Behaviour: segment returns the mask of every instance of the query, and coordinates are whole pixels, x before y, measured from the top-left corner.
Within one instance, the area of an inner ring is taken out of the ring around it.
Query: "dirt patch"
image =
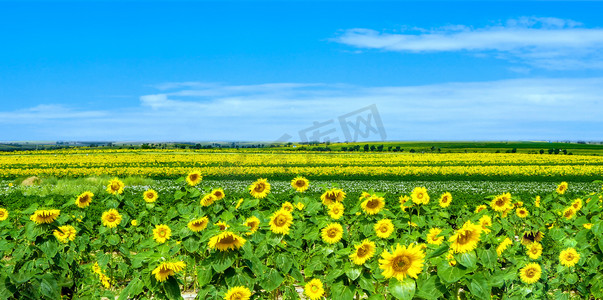
[[[22,181],[21,184],[23,186],[30,186],[37,185],[41,183],[41,179],[39,177],[35,176],[31,176]]]

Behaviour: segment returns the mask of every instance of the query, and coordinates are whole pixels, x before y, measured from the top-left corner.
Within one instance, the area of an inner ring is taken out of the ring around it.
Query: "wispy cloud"
[[[523,18],[509,20],[504,23],[481,28],[477,28],[461,25],[452,25],[431,29],[416,28],[399,33],[389,33],[363,28],[349,29],[333,40],[337,42],[359,48],[415,53],[436,52],[450,52],[461,51],[479,54],[492,54],[499,58],[528,64],[534,67],[550,69],[603,69],[603,28],[584,28],[581,23],[571,20],[552,18],[522,17]]]
[[[40,106],[25,110],[0,112],[0,130],[4,131],[3,140],[41,139],[46,140],[159,140],[166,141],[189,140],[275,140],[285,132],[292,135],[312,125],[314,121],[322,122],[372,104],[377,104],[389,139],[417,140],[544,139],[601,139],[600,130],[603,126],[603,78],[580,79],[520,79],[483,82],[451,83],[416,86],[397,86],[373,87],[323,84],[283,83],[237,86],[219,84],[189,83],[141,96],[139,105],[104,111],[87,111],[84,107],[70,109],[59,106]]]

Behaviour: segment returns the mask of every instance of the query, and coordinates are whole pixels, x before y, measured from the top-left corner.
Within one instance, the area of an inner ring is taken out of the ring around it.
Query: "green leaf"
[[[388,287],[389,293],[397,299],[412,299],[415,293],[416,289],[416,285],[414,279],[410,278],[411,277],[407,277],[402,281],[400,281],[395,278],[390,279]]]
[[[168,299],[177,300],[182,299],[180,288],[178,283],[174,276],[170,276],[166,282],[165,281],[163,285],[165,293],[168,298]]]
[[[484,266],[492,270],[496,267],[497,258],[497,254],[493,246],[491,248],[487,250],[481,249],[478,250],[479,260],[480,258],[480,263]]]
[[[270,292],[274,290],[279,287],[284,280],[284,279],[279,273],[279,272],[273,269],[270,269],[264,278],[260,283],[260,286],[266,290],[268,292]]]
[[[437,257],[445,253],[449,250],[449,246],[447,245],[442,245],[427,256],[426,259],[431,259],[429,258]]]
[[[443,294],[443,292],[446,292],[446,287],[442,284],[437,276],[431,276],[427,279],[418,281],[418,289],[417,296],[426,299],[439,299]]]
[[[57,254],[58,250],[58,246],[56,242],[56,240],[50,240],[46,241],[39,246],[40,250],[49,258],[52,258]]]
[[[55,278],[50,274],[44,274],[40,282],[40,293],[45,296],[49,299],[59,299],[61,298],[60,289]]]
[[[572,285],[576,283],[578,281],[578,277],[577,274],[573,273],[570,274],[564,277],[567,283]]]
[[[457,267],[453,267],[448,264],[449,263],[445,261],[439,264],[437,270],[438,277],[444,282],[442,283],[455,283],[459,281],[466,273],[466,271],[461,269]]]
[[[382,295],[374,294],[376,295],[372,295],[366,300],[385,300],[385,297]]]
[[[212,279],[213,275],[213,273],[212,268],[206,267],[200,267],[197,274],[198,278],[198,285],[202,287],[210,283]]]
[[[108,243],[114,246],[118,245],[121,241],[121,237],[120,239],[117,235],[109,235],[109,237],[107,239]]]
[[[338,282],[332,286],[331,290],[331,294],[329,298],[329,299],[338,300],[346,300],[353,299],[354,297],[354,292],[352,288],[343,284],[344,283],[340,281]]]
[[[491,287],[490,287],[486,278],[482,273],[477,273],[479,274],[474,275],[469,285],[469,289],[474,297],[481,299],[490,299],[491,291]]]
[[[368,292],[368,294],[373,294],[375,291],[375,283],[373,279],[367,274],[363,274],[363,275],[359,277],[358,284],[361,288]]]
[[[333,281],[345,273],[344,272],[342,269],[332,269],[327,275],[325,279],[328,282]]]
[[[354,280],[356,280],[361,274],[361,268],[357,267],[353,267],[348,265],[347,267],[346,265],[346,269],[345,273],[348,278],[353,281]]]
[[[219,253],[213,261],[212,266],[217,273],[221,273],[225,271],[227,269],[234,263],[234,260],[231,253]]]
[[[194,237],[190,237],[186,239],[182,244],[187,251],[193,253],[191,252],[196,252],[199,248],[200,247],[200,243],[198,239]]]
[[[293,258],[289,255],[284,253],[280,253],[276,258],[276,264],[280,271],[284,273],[288,273],[292,266],[293,262]]]
[[[471,269],[476,267],[477,259],[477,257],[474,251],[473,251],[465,253],[457,254],[455,256],[456,261],[461,265]]]

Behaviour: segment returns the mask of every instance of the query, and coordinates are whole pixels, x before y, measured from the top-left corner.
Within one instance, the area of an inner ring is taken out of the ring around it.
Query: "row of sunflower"
[[[305,177],[293,178],[289,193],[277,195],[271,193],[269,180],[259,179],[248,187],[249,196],[239,199],[228,197],[221,188],[200,187],[203,177],[200,172],[193,172],[177,180],[183,187],[171,195],[161,195],[151,189],[136,197],[124,197],[124,184],[117,178],[110,181],[101,197],[85,191],[70,203],[55,204],[51,198],[42,208],[35,204],[25,210],[9,212],[0,207],[0,254],[4,258],[0,266],[0,299],[41,299],[118,297],[122,299],[180,299],[182,291],[196,292],[198,299],[299,299],[300,295],[308,299],[422,299],[458,298],[462,299],[603,298],[603,222],[601,218],[602,193],[586,195],[581,199],[567,199],[564,195],[569,186],[565,182],[549,194],[531,199],[519,199],[507,193],[493,196],[482,203],[468,205],[451,194],[430,195],[427,189],[417,186],[410,195],[390,196],[368,189],[357,198],[336,187],[326,187],[320,198],[306,195],[309,182]],[[104,211],[100,219],[88,217],[87,213],[90,206],[102,206]]]

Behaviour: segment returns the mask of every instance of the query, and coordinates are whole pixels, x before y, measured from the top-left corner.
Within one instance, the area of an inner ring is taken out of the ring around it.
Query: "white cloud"
[[[509,20],[503,25],[498,25],[481,28],[473,28],[462,25],[450,25],[429,30],[400,33],[389,33],[363,28],[349,29],[333,40],[340,43],[363,49],[376,49],[380,50],[416,53],[465,51],[471,53],[487,53],[494,52],[496,57],[522,62],[539,68],[556,69],[599,69],[603,68],[603,34],[603,28],[588,28],[580,27],[581,23],[571,20],[552,18],[523,17],[518,19]]]
[[[344,85],[283,83],[238,86],[214,84],[187,84],[178,89],[141,96],[139,106],[100,111],[87,111],[83,108],[69,109],[59,106],[39,106],[27,110],[0,112],[0,128],[4,133],[4,140],[145,140],[179,141],[186,140],[275,140],[286,132],[298,140],[298,131],[311,127],[314,121],[324,122],[368,105],[375,104],[380,113],[388,138],[396,140],[421,140],[548,139],[561,140],[600,139],[600,130],[603,126],[603,78],[568,79],[523,79],[477,82],[465,82],[412,86],[369,87]]]

